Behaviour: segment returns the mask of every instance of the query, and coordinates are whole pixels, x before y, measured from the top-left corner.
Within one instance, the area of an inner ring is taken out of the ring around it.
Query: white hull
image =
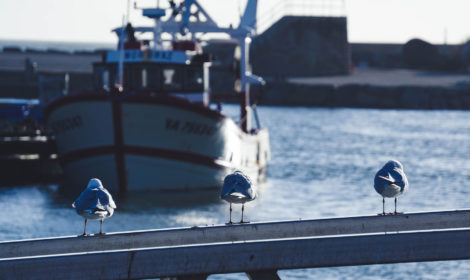
[[[254,134],[246,134],[229,118],[205,108],[180,101],[176,102],[160,101],[154,98],[113,101],[94,95],[86,95],[81,97],[67,97],[46,108],[47,122],[54,132],[65,175],[65,186],[73,192],[81,191],[90,178],[96,177],[101,179],[106,188],[115,193],[130,191],[145,191],[149,190],[170,191],[196,190],[220,187],[226,174],[237,169],[244,171],[255,181],[264,181],[267,163],[270,157],[268,130],[261,130]]]

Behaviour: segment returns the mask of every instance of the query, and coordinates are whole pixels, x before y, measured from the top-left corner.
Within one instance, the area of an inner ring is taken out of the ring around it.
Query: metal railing
[[[165,277],[170,276],[179,279],[206,279],[209,274],[245,272],[253,279],[278,279],[277,270],[286,269],[409,262],[470,259],[470,210],[412,213],[396,215],[348,217],[325,219],[270,222],[168,229],[127,232],[85,237],[63,237],[4,242],[0,242],[0,275],[6,279],[130,279]]]

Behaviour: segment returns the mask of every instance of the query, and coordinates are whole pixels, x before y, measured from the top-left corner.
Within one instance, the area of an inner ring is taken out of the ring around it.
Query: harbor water
[[[258,186],[259,198],[245,206],[246,219],[252,221],[266,221],[368,215],[373,215],[382,212],[382,200],[373,187],[374,174],[390,159],[396,159],[402,162],[410,184],[409,192],[398,198],[398,211],[405,212],[429,211],[470,208],[470,111],[438,111],[306,108],[300,107],[267,107],[259,106],[258,111],[262,125],[269,128],[272,154],[267,181]],[[0,241],[81,234],[83,229],[83,218],[79,217],[71,206],[73,199],[59,194],[58,186],[38,186],[31,186],[0,188]],[[104,232],[113,232],[186,226],[222,224],[228,221],[228,204],[217,199],[218,193],[187,193],[153,194],[146,196],[136,196],[123,201],[118,200],[115,215],[104,222]],[[398,264],[279,271],[281,279],[467,279],[470,274],[470,261],[435,262]],[[244,274],[212,275],[208,279],[248,279]],[[238,106],[224,105],[224,113],[238,118]],[[90,221],[87,229],[89,233],[99,232],[99,223]],[[393,200],[386,200],[386,212],[393,212]],[[234,205],[234,220],[240,219],[240,207]],[[84,177],[84,188],[88,179]]]

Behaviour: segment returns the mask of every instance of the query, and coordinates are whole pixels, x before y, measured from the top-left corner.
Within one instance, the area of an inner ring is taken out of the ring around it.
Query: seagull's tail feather
[[[394,184],[400,182],[398,181],[393,180],[393,179],[389,174],[389,177],[386,177],[379,175],[377,177],[382,179],[390,183],[390,184]]]

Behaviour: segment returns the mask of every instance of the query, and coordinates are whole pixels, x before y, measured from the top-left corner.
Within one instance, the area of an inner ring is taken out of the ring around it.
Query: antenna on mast
[[[126,17],[126,22],[129,23],[130,19],[130,0],[127,0],[127,4]]]
[[[124,67],[124,47],[125,33],[125,29],[129,23],[130,11],[130,0],[127,0],[127,6],[126,15],[122,15],[122,24],[120,32],[119,41],[119,45],[120,53],[119,57],[118,68],[115,85],[115,88],[117,88],[119,92],[122,92],[124,88],[124,81],[123,77]]]
[[[123,15],[122,18],[122,24],[119,42],[120,53],[118,66],[118,70],[115,85],[115,86],[121,93],[123,90],[123,71],[124,51],[124,43],[125,23],[125,15]]]

